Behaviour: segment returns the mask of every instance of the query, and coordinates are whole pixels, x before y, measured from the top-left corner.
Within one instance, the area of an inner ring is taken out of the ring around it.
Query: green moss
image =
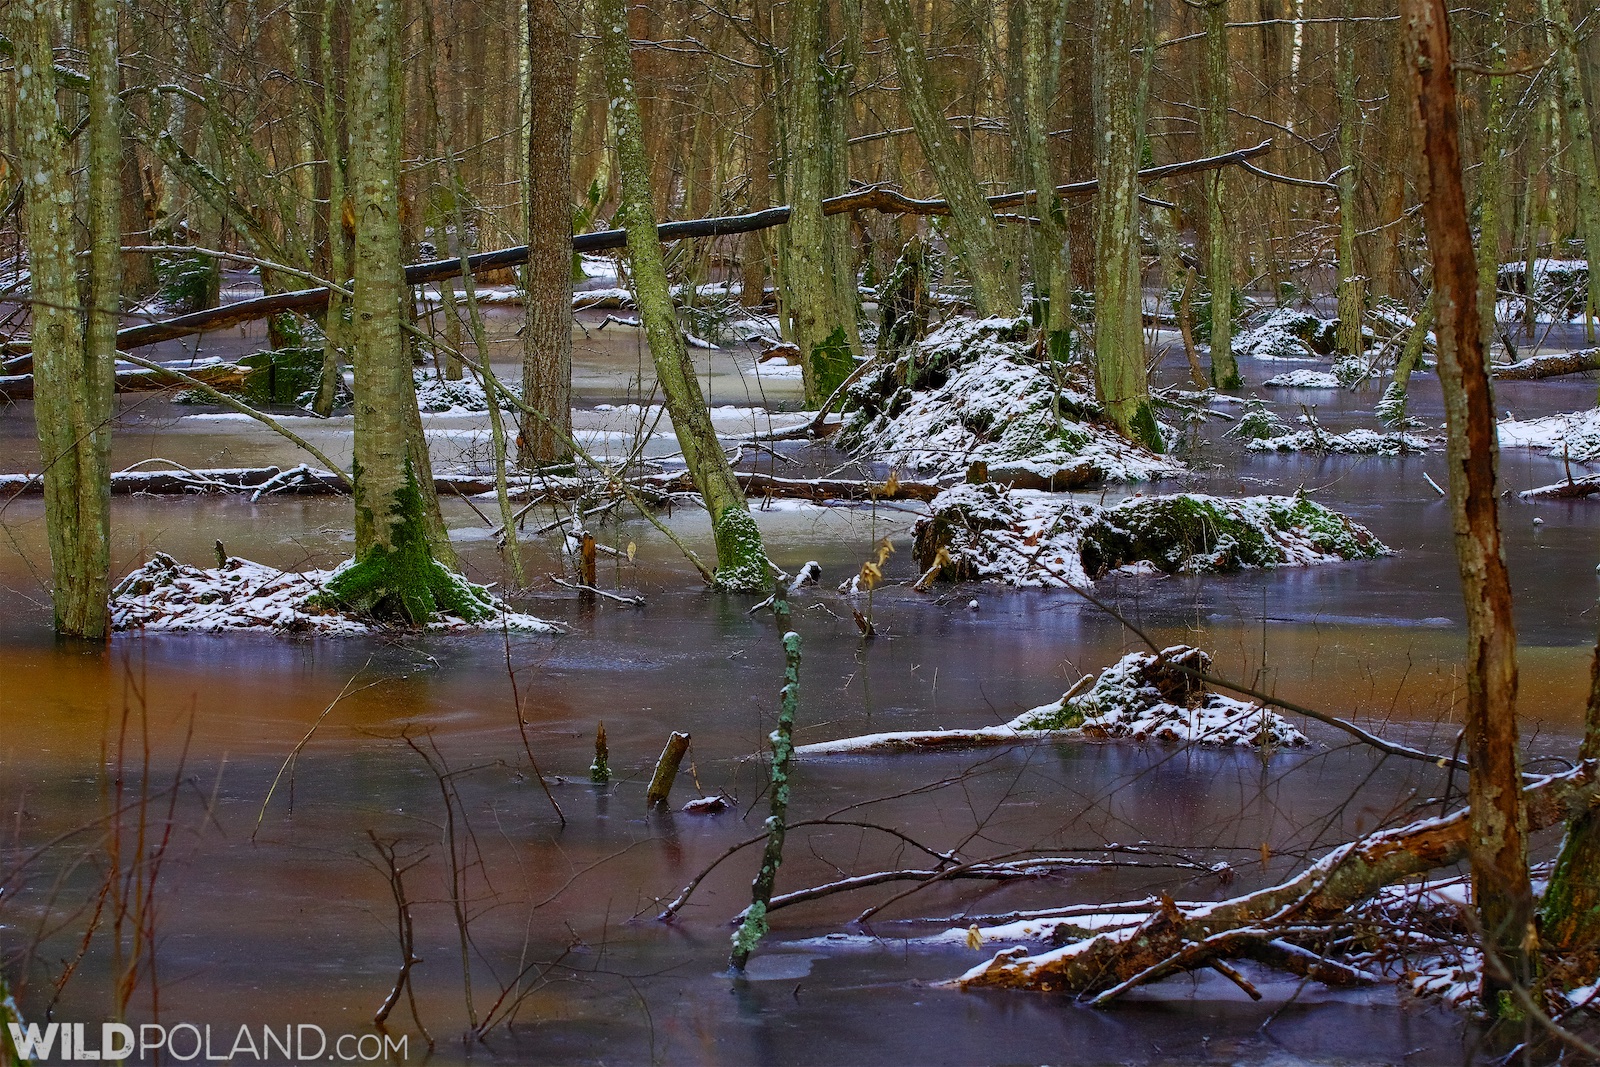
[[[388,545],[375,544],[359,556],[353,563],[337,572],[309,605],[345,611],[361,617],[423,626],[441,615],[451,615],[470,622],[485,621],[494,615],[494,604],[486,589],[469,583],[434,560],[428,542],[423,501],[414,474],[408,462],[405,485],[392,499],[390,514],[395,520]]]
[[[813,347],[809,356],[819,403],[833,394],[855,368],[856,362],[843,326],[837,326],[825,341]]]
[[[719,587],[732,592],[763,592],[769,587],[771,566],[765,554],[760,532],[751,513],[744,507],[730,507],[716,519],[714,530],[718,564],[716,578]]]
[[[240,364],[253,368],[245,380],[244,397],[258,403],[294,404],[303,395],[316,389],[320,382],[324,363],[324,349],[320,344],[253,353],[240,359]]]
[[[1308,538],[1317,550],[1347,559],[1375,558],[1384,552],[1384,546],[1365,529],[1354,524],[1347,518],[1304,497],[1296,496],[1291,504],[1282,501],[1290,498],[1281,498],[1268,505],[1268,515],[1273,525],[1280,530],[1296,530]]]
[[[1191,557],[1210,557],[1204,570],[1231,571],[1246,566],[1271,566],[1284,561],[1282,551],[1266,537],[1262,530],[1210,500],[1184,495],[1170,497],[1139,499],[1117,506],[1085,529],[1081,558],[1088,573],[1094,576],[1127,563],[1148,559],[1169,572],[1192,566]]]
[[[1077,701],[1068,702],[1062,701],[1055,705],[1049,705],[1037,710],[1025,723],[1025,728],[1035,730],[1063,730],[1080,728],[1086,718],[1081,702]]]
[[[1141,401],[1132,419],[1131,428],[1134,440],[1158,454],[1164,451],[1164,446],[1152,404],[1147,400]]]

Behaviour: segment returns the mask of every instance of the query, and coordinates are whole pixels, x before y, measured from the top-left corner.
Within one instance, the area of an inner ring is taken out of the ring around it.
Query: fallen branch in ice
[[[1494,379],[1520,381],[1541,379],[1577,373],[1600,370],[1600,347],[1562,353],[1535,356],[1510,364],[1493,366],[1492,371]]]

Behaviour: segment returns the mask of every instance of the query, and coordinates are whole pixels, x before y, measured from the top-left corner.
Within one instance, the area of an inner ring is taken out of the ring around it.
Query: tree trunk
[[[355,227],[353,311],[353,360],[356,388],[354,447],[356,559],[326,585],[328,601],[359,613],[422,625],[444,611],[470,619],[482,617],[486,611],[434,557],[426,497],[420,481],[432,482],[412,379],[411,364],[401,329],[402,299],[406,297],[400,236],[399,155],[391,71],[397,45],[395,0],[359,0],[353,9],[349,72],[351,119],[350,181]]]
[[[348,280],[353,222],[346,222],[346,171],[341,133],[343,110],[339,106],[335,84],[337,72],[334,38],[339,0],[324,0],[318,43],[323,82],[321,90],[321,139],[327,177],[327,267],[329,280],[343,284]],[[330,292],[327,309],[322,319],[324,338],[323,368],[312,406],[314,413],[325,417],[332,413],[342,382],[345,350],[348,344],[347,303],[343,294]]]
[[[817,408],[853,370],[860,347],[856,318],[857,300],[855,275],[847,243],[848,219],[824,216],[823,199],[844,189],[832,185],[835,168],[826,129],[825,95],[832,91],[832,77],[823,60],[828,0],[797,0],[788,57],[790,94],[788,138],[792,209],[787,234],[789,246],[788,286],[795,344],[799,346],[807,407]]]
[[[1051,103],[1055,96],[1065,26],[1066,4],[1063,0],[1028,0],[1023,16],[1023,100],[1025,180],[1038,192],[1034,210],[1040,221],[1033,231],[1031,271],[1035,297],[1045,304],[1041,326],[1047,354],[1062,361],[1070,356],[1072,323],[1069,234],[1064,200],[1056,194],[1046,134],[1050,127]]]
[[[20,0],[13,9],[16,55],[12,68],[20,136],[16,140],[22,172],[27,178],[24,210],[31,270],[36,420],[43,470],[55,627],[60,635],[103,641],[108,635],[109,453],[113,395],[114,344],[119,299],[120,215],[116,6],[112,0],[96,0],[90,5],[88,214],[90,246],[87,331],[75,309],[81,301],[76,276],[72,164],[57,103],[53,51],[59,16],[54,0]]]
[[[973,304],[979,317],[1015,314],[1021,303],[1016,265],[1005,253],[992,208],[986,202],[973,171],[972,160],[942,114],[930,83],[930,70],[911,16],[908,0],[879,0],[879,7],[901,82],[901,98],[906,106],[927,164],[950,206],[951,226],[948,237],[973,289]]]
[[[1502,229],[1501,215],[1504,175],[1509,160],[1510,126],[1508,115],[1514,103],[1508,78],[1491,77],[1488,89],[1487,139],[1479,169],[1476,200],[1479,236],[1477,245],[1478,301],[1481,341],[1485,358],[1490,358],[1497,333],[1496,310]],[[1502,67],[1507,65],[1505,0],[1496,0],[1493,7],[1493,39],[1489,55],[1493,66]]]
[[[1541,902],[1539,934],[1549,948],[1564,955],[1587,955],[1586,974],[1573,976],[1581,981],[1594,973],[1597,962],[1593,957],[1600,944],[1600,814],[1584,808],[1568,822],[1565,840]],[[1587,703],[1584,735],[1580,751],[1580,760],[1600,759],[1600,642],[1591,666],[1591,688]]]
[[[1497,955],[1514,981],[1527,986],[1538,946],[1526,854],[1516,717],[1517,669],[1511,593],[1501,540],[1497,508],[1497,429],[1477,310],[1477,277],[1463,185],[1458,116],[1446,10],[1443,0],[1402,0],[1415,96],[1424,220],[1433,265],[1439,376],[1445,397],[1450,502],[1468,626],[1467,690],[1463,736],[1468,759],[1471,832],[1469,851],[1474,899],[1482,927],[1485,952]],[[1486,966],[1481,990],[1484,1008],[1499,1014],[1511,1009],[1507,983]]]
[[[1159,451],[1163,447],[1148,390],[1142,323],[1142,277],[1138,220],[1138,171],[1142,133],[1133,67],[1139,24],[1132,6],[1122,0],[1095,0],[1094,12],[1093,72],[1096,125],[1098,195],[1095,204],[1095,330],[1096,376],[1100,399],[1110,420],[1124,436]]]
[[[735,591],[759,592],[769,585],[769,567],[759,533],[742,492],[713,429],[709,413],[686,348],[673,305],[650,190],[650,171],[645,154],[629,44],[626,0],[597,0],[596,13],[602,40],[604,72],[615,124],[621,191],[617,216],[624,226],[637,303],[665,401],[686,464],[710,514],[716,541],[718,585]]]
[[[1600,162],[1597,158],[1589,105],[1585,97],[1577,51],[1579,46],[1564,0],[1540,0],[1540,7],[1548,28],[1553,48],[1560,102],[1569,141],[1569,159],[1576,181],[1575,198],[1578,228],[1590,264],[1585,315],[1587,339],[1594,342],[1596,317],[1600,315],[1600,272],[1592,268],[1600,258]]]
[[[1231,347],[1233,263],[1225,212],[1228,192],[1225,170],[1219,169],[1211,174],[1207,190],[1207,273],[1210,290],[1210,347],[1212,384],[1219,389],[1237,389],[1244,385]],[[1227,33],[1228,0],[1209,0],[1205,9],[1207,107],[1203,116],[1206,150],[1212,152],[1226,151],[1229,134],[1228,50]]]
[[[1339,212],[1339,233],[1337,249],[1337,280],[1336,284],[1338,324],[1337,348],[1342,354],[1359,357],[1364,351],[1362,328],[1365,300],[1365,278],[1360,275],[1356,258],[1358,155],[1361,136],[1362,112],[1359,98],[1354,41],[1355,0],[1342,0],[1342,22],[1338,24],[1335,43],[1337,58],[1337,90],[1340,112],[1337,143],[1339,168],[1337,187]]]
[[[524,399],[540,416],[521,415],[518,461],[525,469],[568,460],[571,435],[572,299],[572,115],[569,103],[577,89],[577,32],[582,6],[581,0],[527,0],[531,101],[528,149],[527,226],[529,252],[525,277],[522,384]]]

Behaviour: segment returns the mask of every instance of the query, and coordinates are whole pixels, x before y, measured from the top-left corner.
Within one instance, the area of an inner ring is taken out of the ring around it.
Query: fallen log
[[[1584,477],[1533,488],[1519,492],[1519,497],[1525,499],[1578,499],[1600,494],[1600,475],[1591,475]]]
[[[1001,988],[1102,995],[1125,985],[1209,964],[1210,960],[1251,954],[1244,944],[1267,944],[1280,937],[1279,927],[1326,925],[1390,884],[1466,860],[1470,827],[1466,808],[1446,816],[1421,820],[1400,828],[1381,831],[1339,847],[1292,880],[1216,904],[1195,906],[1186,912],[1166,898],[1137,926],[1104,934],[1035,956],[1020,948],[1002,952],[954,981],[960,988]],[[1529,831],[1548,828],[1600,803],[1596,761],[1589,761],[1570,771],[1538,779],[1524,789]],[[1227,938],[1229,932],[1249,930],[1255,936]]]
[[[1569,352],[1535,356],[1514,363],[1492,367],[1493,377],[1498,380],[1534,380],[1571,374],[1600,370],[1600,347]]]
[[[119,330],[117,344],[124,349],[146,346],[187,335],[230,327],[285,312],[313,314],[326,308],[330,290],[318,287],[271,295]],[[746,214],[662,223],[657,228],[662,241],[741,234],[785,225],[792,209],[785,204]],[[887,186],[873,185],[824,200],[822,204],[825,215],[867,210],[898,214],[945,215],[950,210],[944,200],[917,200]],[[1218,155],[1140,170],[1139,179],[1145,182],[1237,165],[1272,150],[1271,140],[1255,146]],[[414,286],[460,277],[463,269],[460,257],[407,265],[406,284]],[[527,262],[528,248],[524,245],[474,254],[466,260],[473,273],[520,266]],[[623,248],[627,244],[624,230],[617,229],[574,235],[573,251],[587,253]],[[1037,199],[1037,192],[1030,189],[988,197],[994,208],[1022,205]],[[1056,186],[1056,196],[1071,198],[1094,195],[1098,181],[1091,179]],[[21,350],[14,342],[10,349]]]
[[[142,369],[116,371],[115,388],[118,393],[155,391],[187,384],[171,373]],[[220,391],[233,392],[241,391],[252,368],[232,363],[219,363],[194,368],[185,372]],[[34,397],[34,376],[30,373],[0,376],[0,402],[28,400]]]
[[[112,494],[185,495],[220,493],[282,492],[297,495],[343,495],[349,491],[338,474],[305,465],[296,467],[212,468],[114,472],[111,477]],[[930,500],[940,491],[937,485],[902,481],[891,487],[883,483],[837,479],[786,479],[755,472],[742,472],[737,475],[747,494],[818,501]],[[477,495],[495,492],[493,477],[449,473],[435,475],[436,490],[442,494]],[[643,476],[629,481],[634,487],[660,493],[695,492],[688,473]],[[606,490],[604,483],[563,480],[561,485],[538,483],[553,499],[569,499]],[[0,475],[0,494],[42,494],[42,482],[34,475],[15,473]]]
[[[757,472],[735,472],[747,496],[756,497],[766,496],[809,500],[820,503],[830,500],[863,502],[873,500],[904,500],[931,501],[943,488],[932,483],[898,481],[892,484],[867,480],[782,478]],[[688,471],[671,474],[646,476],[635,480],[634,484],[662,492],[695,492]]]

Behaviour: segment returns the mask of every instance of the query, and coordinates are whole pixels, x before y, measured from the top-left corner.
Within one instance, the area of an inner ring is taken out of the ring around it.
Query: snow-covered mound
[[[112,592],[113,629],[207,632],[254,630],[327,636],[365,634],[378,629],[371,622],[309,603],[350,561],[333,570],[285,571],[232,557],[217,569],[188,567],[158,551],[149,562],[126,576]],[[466,595],[493,612],[485,621],[471,622],[448,614],[429,626],[434,630],[508,630],[539,633],[561,632],[559,627],[534,616],[510,611],[484,588],[454,575]]]
[[[1531,291],[1533,310],[1538,322],[1570,322],[1583,315],[1588,291],[1588,264],[1585,260],[1541,258],[1534,260]],[[1517,320],[1525,316],[1530,290],[1526,262],[1500,264],[1497,274],[1497,291],[1503,294],[1510,293],[1517,295],[1502,298],[1497,304],[1497,317],[1503,320]]]
[[[940,494],[930,505],[931,514],[914,525],[914,555],[925,570],[940,566],[939,576],[951,580],[983,580],[1038,587],[1082,586],[1118,568],[1175,573],[1226,573],[1246,567],[1301,566],[1386,555],[1390,550],[1363,526],[1304,497],[1266,496],[1232,499],[1193,494],[1131,498],[1109,508],[1078,501],[1068,496],[982,484],[957,486]]]
[[[1233,342],[1235,354],[1266,360],[1301,361],[1333,354],[1336,342],[1337,320],[1322,318],[1312,313],[1279,306],[1251,318],[1254,324],[1240,332]]]
[[[1263,707],[1208,691],[1201,678],[1211,667],[1210,656],[1198,649],[1178,644],[1157,654],[1130,652],[1091,682],[1087,677],[1056,701],[1028,710],[1004,725],[980,729],[887,732],[799,746],[796,756],[861,755],[960,748],[1042,740],[1103,739],[1123,738],[1224,746],[1297,746],[1307,744],[1306,736],[1279,715]]]
[[[416,370],[414,376],[419,409],[422,414],[454,416],[487,412],[488,406],[486,394],[482,384],[469,373],[459,380],[443,380],[428,370]],[[514,395],[521,391],[514,384],[501,380],[499,386]],[[502,408],[512,406],[503,401]]]
[[[1294,371],[1272,376],[1262,382],[1263,387],[1303,389],[1338,389],[1343,387],[1336,374],[1305,369],[1299,369]]]
[[[1341,434],[1331,434],[1318,428],[1310,428],[1266,438],[1260,438],[1248,441],[1245,447],[1250,451],[1273,452],[1309,452],[1341,454],[1393,456],[1428,452],[1433,444],[1429,439],[1404,432],[1378,432],[1363,428],[1357,428]]]
[[[1089,384],[1073,368],[1040,362],[1026,341],[1028,324],[1026,319],[954,320],[851,388],[852,410],[837,437],[840,446],[858,455],[936,477],[957,477],[979,462],[993,481],[1031,488],[1066,490],[1107,482],[1147,480],[1180,474],[1181,466],[1126,440],[1102,423],[1102,412]]]
[[[1210,670],[1211,658],[1199,649],[1178,644],[1156,654],[1131,652],[1103,671],[1091,687],[1079,695],[1066,695],[1057,701],[1026,712],[1008,724],[1020,730],[1080,729],[1088,737],[1149,739],[1217,745],[1304,745],[1307,737],[1280,716],[1260,706],[1209,691],[1200,677]]]
[[[1502,447],[1526,447],[1544,450],[1555,456],[1586,464],[1600,458],[1600,408],[1584,411],[1555,415],[1523,421],[1508,418],[1499,424],[1499,442]]]

